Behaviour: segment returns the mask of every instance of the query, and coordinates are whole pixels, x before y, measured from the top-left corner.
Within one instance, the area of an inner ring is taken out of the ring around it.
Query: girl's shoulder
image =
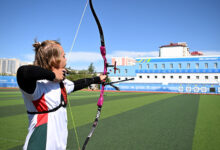
[[[46,90],[50,90],[55,88],[59,88],[60,86],[61,85],[57,82],[55,82],[47,80],[38,80],[37,83],[37,87],[35,88],[45,89]]]

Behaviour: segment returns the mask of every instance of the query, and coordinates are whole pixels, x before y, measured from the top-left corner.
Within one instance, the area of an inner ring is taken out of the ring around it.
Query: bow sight
[[[120,91],[119,87],[118,87],[112,84],[128,81],[130,80],[134,80],[134,78],[130,78],[130,79],[121,80],[112,82],[104,82],[101,84],[108,85],[112,86],[115,90]],[[116,71],[120,69],[116,67],[116,60],[114,64],[115,65],[109,65],[107,62],[106,67],[113,67],[114,71],[114,74],[116,74]],[[106,73],[109,74],[109,72]]]
[[[107,62],[106,66],[109,67],[113,67],[114,69],[114,74],[117,72],[115,71],[120,69],[116,67],[116,60],[114,64],[115,65],[109,65]]]

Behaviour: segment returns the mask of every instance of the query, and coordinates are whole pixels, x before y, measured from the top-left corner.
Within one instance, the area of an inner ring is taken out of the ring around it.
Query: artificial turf
[[[219,150],[220,148],[220,96],[218,95],[211,95],[213,96],[206,95],[202,95],[200,99],[197,120],[194,137],[193,150]]]
[[[152,103],[144,104],[142,106],[131,109],[125,112],[114,115],[106,119],[103,119],[99,125],[99,129],[96,131],[87,148],[90,149],[102,150],[103,148],[107,150],[141,150],[145,149],[156,150],[160,150],[164,149],[169,150],[188,150],[192,148],[192,141],[194,134],[195,120],[197,115],[197,111],[199,96],[189,95],[179,95],[170,97],[160,100],[155,100],[155,97],[141,97],[146,101],[154,99]],[[84,137],[87,135],[91,125],[86,125],[79,128],[79,137]],[[68,142],[71,143],[72,139]],[[137,98],[136,101],[140,101]],[[107,113],[104,110],[103,113]],[[82,141],[84,139],[79,139]]]
[[[220,95],[198,95],[176,94],[135,93],[128,93],[106,92],[99,124],[87,146],[88,150],[160,150],[214,150],[220,149],[220,108]],[[20,92],[16,90],[0,90],[0,149],[3,150],[9,149],[13,150],[22,148],[27,132],[28,123],[26,111],[23,102]],[[71,94],[68,99],[70,103],[77,129],[81,147],[91,128],[93,121],[95,117],[97,108],[96,103],[99,96],[99,92],[94,92],[80,91]],[[76,139],[69,111],[68,112],[68,123],[69,133],[67,149],[77,149]]]

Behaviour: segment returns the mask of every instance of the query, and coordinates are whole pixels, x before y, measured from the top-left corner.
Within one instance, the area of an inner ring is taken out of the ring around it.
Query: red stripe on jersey
[[[38,112],[48,111],[48,107],[47,107],[45,98],[44,94],[43,94],[40,99],[36,100],[37,101],[32,101],[35,106],[35,108],[36,108]],[[36,114],[38,115],[37,118],[37,122],[36,127],[37,127],[48,122],[48,113],[43,113],[45,114]]]
[[[67,93],[65,88],[63,82],[60,83],[61,89],[61,94],[62,94],[64,98],[65,104],[67,104]]]

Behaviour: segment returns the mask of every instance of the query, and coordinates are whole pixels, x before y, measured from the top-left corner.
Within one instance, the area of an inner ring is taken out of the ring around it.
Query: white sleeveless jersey
[[[65,107],[60,107],[59,109],[53,112],[46,113],[40,114],[28,114],[29,123],[28,134],[26,138],[25,144],[23,148],[24,150],[28,149],[33,150],[66,150],[68,132],[67,123],[67,113]],[[36,84],[36,88],[33,94],[29,94],[22,90],[21,89],[22,93],[26,107],[28,112],[39,112],[51,110],[59,106],[61,102],[61,92],[66,96],[66,92],[68,94],[72,92],[74,88],[74,83],[66,79],[63,82],[65,88],[61,88],[60,83],[54,82],[47,80],[38,80]],[[64,97],[65,101],[68,100]]]

